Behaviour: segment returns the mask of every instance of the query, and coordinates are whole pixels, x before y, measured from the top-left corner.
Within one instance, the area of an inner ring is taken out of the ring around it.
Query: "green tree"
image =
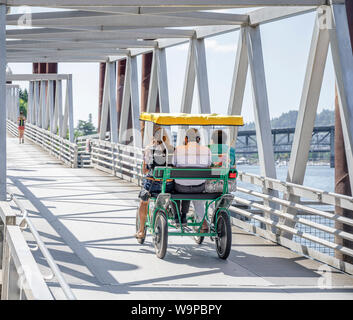
[[[93,124],[92,119],[92,114],[89,114],[88,119],[88,121],[80,120],[79,119],[78,124],[75,130],[75,137],[89,135],[97,133],[97,130]]]
[[[22,90],[21,88],[19,91],[19,94],[20,112],[22,111],[24,114],[26,118],[27,116],[28,98],[28,94],[27,89]]]

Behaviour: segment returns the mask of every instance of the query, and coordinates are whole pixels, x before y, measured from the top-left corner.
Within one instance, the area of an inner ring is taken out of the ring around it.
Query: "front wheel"
[[[158,211],[156,215],[154,227],[154,233],[153,240],[156,254],[158,258],[163,259],[166,253],[168,240],[168,226],[166,217],[163,211]]]
[[[230,253],[232,240],[232,234],[230,221],[228,213],[225,211],[219,211],[217,216],[216,233],[217,231],[216,246],[216,250],[219,257],[219,258],[223,259],[227,259]]]

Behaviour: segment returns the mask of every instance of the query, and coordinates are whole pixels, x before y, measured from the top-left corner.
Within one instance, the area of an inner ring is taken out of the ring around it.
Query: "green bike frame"
[[[228,192],[228,183],[229,179],[236,179],[238,173],[236,169],[222,168],[224,167],[216,168],[183,168],[161,167],[156,167],[154,170],[154,178],[160,180],[162,184],[161,191],[157,198],[151,198],[148,205],[146,226],[151,233],[154,234],[154,226],[157,212],[162,211],[166,217],[168,222],[168,227],[172,229],[179,229],[168,221],[174,220],[174,214],[168,214],[171,210],[171,203],[173,203],[177,211],[179,222],[181,226],[181,231],[169,231],[167,235],[174,236],[204,236],[217,237],[217,219],[219,211],[225,211],[229,216],[229,207],[231,204],[233,198]],[[215,180],[219,180],[223,181],[223,190],[217,198],[207,199],[208,198],[198,199],[199,200],[192,198],[172,199],[170,194],[165,193],[167,181],[173,180],[186,179]],[[197,223],[194,217],[188,217],[188,222],[187,226],[193,227],[197,232],[192,232],[185,230],[181,223],[181,214],[175,200],[206,201],[205,208],[205,212],[201,221]],[[208,216],[208,210],[212,204],[215,204],[215,212],[213,216],[214,228],[205,234],[200,232],[203,224],[205,220],[212,226]],[[193,176],[189,177],[175,177],[172,173],[179,170],[185,172],[189,171],[195,173],[195,171],[199,171],[199,173],[205,172],[204,177],[202,174],[198,177]],[[150,215],[150,203],[152,200],[155,204],[152,215]],[[209,174],[210,172],[214,172],[214,176]]]

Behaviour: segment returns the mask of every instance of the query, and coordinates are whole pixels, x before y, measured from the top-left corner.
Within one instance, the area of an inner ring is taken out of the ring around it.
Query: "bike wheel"
[[[219,257],[219,258],[223,259],[227,259],[230,253],[231,248],[232,238],[231,226],[229,216],[226,211],[220,211],[219,213],[218,211],[217,222],[217,228],[216,233],[217,231],[216,246],[216,250]]]
[[[138,208],[136,212],[136,234],[140,229],[140,223],[139,208]],[[147,229],[145,224],[144,229],[144,235],[146,235],[142,238],[137,238],[137,242],[140,244],[143,244],[145,240],[146,236]]]
[[[158,211],[156,215],[154,227],[154,235],[153,240],[156,254],[158,258],[163,259],[166,253],[168,240],[168,227],[167,220],[165,215],[162,211]]]

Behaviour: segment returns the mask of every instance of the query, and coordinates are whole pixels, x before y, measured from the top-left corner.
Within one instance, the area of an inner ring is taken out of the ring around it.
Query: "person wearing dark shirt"
[[[138,239],[143,239],[145,236],[144,231],[144,227],[147,216],[148,203],[152,193],[161,193],[162,181],[158,179],[154,179],[153,174],[154,168],[157,166],[165,166],[170,165],[174,150],[174,148],[171,144],[167,133],[165,129],[159,127],[155,131],[152,142],[145,150],[144,156],[143,169],[144,178],[142,184],[142,188],[139,195],[140,201],[139,211],[140,227],[138,231],[134,236]],[[173,191],[174,187],[174,180],[169,180],[166,185],[166,192],[169,193]]]

